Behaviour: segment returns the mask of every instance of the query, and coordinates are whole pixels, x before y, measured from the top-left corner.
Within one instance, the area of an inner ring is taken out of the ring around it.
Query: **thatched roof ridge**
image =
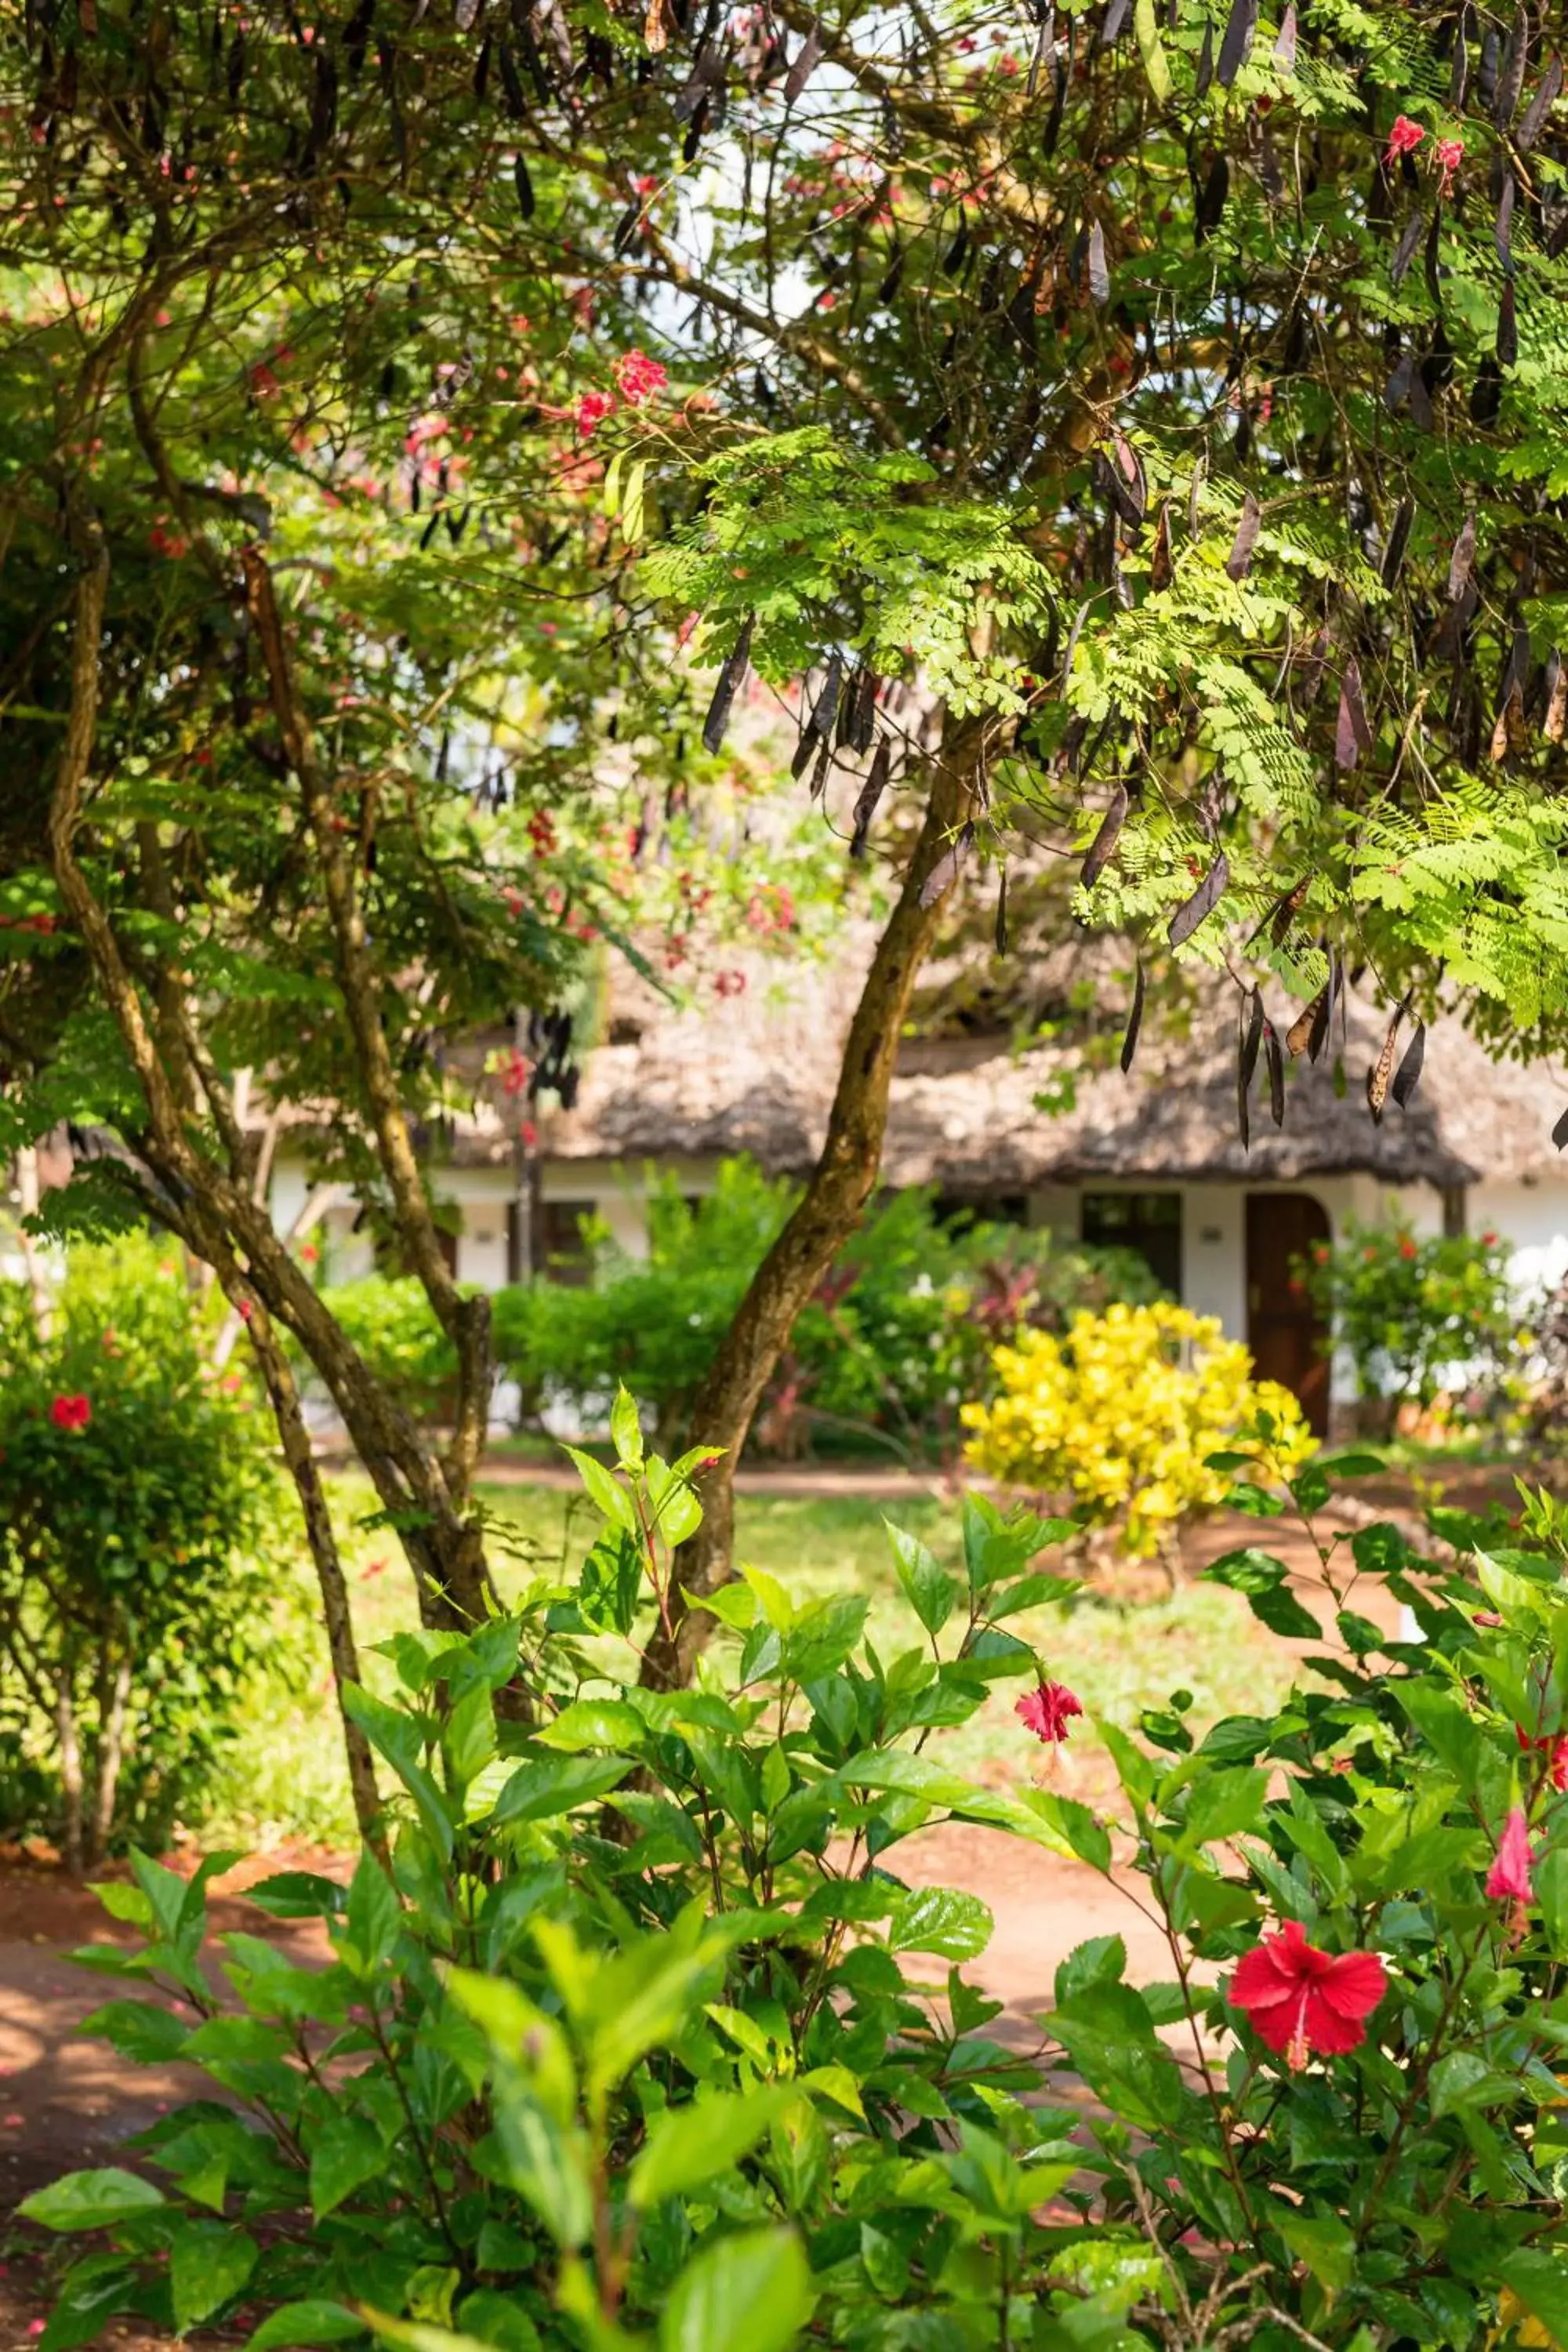
[[[1494,1061],[1457,1020],[1431,1024],[1421,1086],[1407,1112],[1390,1103],[1380,1126],[1369,1117],[1363,1089],[1387,1021],[1386,1011],[1352,998],[1333,1038],[1344,1090],[1336,1092],[1331,1059],[1289,1066],[1284,1129],[1272,1127],[1261,1067],[1253,1091],[1251,1150],[1243,1150],[1237,1123],[1235,992],[1219,981],[1204,988],[1187,1035],[1146,1033],[1132,1070],[1083,1068],[1079,1048],[1045,1045],[1016,1055],[1000,1036],[912,1042],[895,1077],[883,1171],[886,1181],[985,1193],[1107,1177],[1267,1181],[1363,1171],[1390,1184],[1452,1184],[1561,1172],[1549,1133],[1562,1099],[1549,1072]],[[771,1171],[803,1173],[819,1149],[859,974],[852,963],[781,971],[758,960],[746,993],[701,1009],[673,1011],[649,992],[618,1030],[643,1024],[636,1042],[602,1045],[589,1055],[574,1111],[547,1110],[541,1121],[541,1149],[552,1159],[752,1155]],[[505,1114],[481,1107],[479,1120],[459,1126],[453,1154],[459,1166],[502,1160],[508,1150]],[[1054,1114],[1035,1106],[1074,1071],[1076,1100]],[[1299,1009],[1283,998],[1270,1008],[1283,1026]]]

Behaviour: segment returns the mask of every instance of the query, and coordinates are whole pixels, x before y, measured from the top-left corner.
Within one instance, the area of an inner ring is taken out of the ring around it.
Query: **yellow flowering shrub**
[[[1275,1424],[1271,1450],[1283,1469],[1294,1470],[1315,1445],[1295,1397],[1277,1382],[1256,1380],[1247,1347],[1225,1337],[1219,1321],[1168,1302],[1078,1314],[1065,1337],[1039,1331],[994,1353],[1001,1388],[994,1402],[963,1406],[969,1461],[1004,1483],[1072,1496],[1098,1524],[1118,1524],[1126,1549],[1142,1557],[1161,1552],[1187,1518],[1225,1500],[1230,1479],[1205,1467],[1206,1456],[1226,1448],[1264,1411]]]

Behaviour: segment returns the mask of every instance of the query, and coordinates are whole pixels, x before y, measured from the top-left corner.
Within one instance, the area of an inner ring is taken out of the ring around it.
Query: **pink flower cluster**
[[[1425,125],[1401,113],[1392,126],[1384,156],[1385,166],[1391,167],[1404,156],[1414,154],[1427,136]],[[1455,173],[1463,158],[1465,146],[1460,139],[1439,139],[1435,142],[1433,154],[1441,174],[1439,194],[1447,194]]]

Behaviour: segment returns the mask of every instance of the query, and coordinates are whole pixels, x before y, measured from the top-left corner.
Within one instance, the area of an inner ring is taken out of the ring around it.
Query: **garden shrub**
[[[273,1487],[266,1423],[238,1371],[216,1376],[204,1358],[200,1314],[169,1247],[131,1235],[109,1246],[75,1245],[45,1334],[25,1285],[0,1286],[0,1714],[7,1747],[0,1808],[7,1828],[58,1836],[73,1865],[92,1861],[132,1834],[156,1843],[179,1813],[199,1810],[200,1793],[251,1662],[267,1594],[255,1550]]]
[[[836,2352],[1198,2352],[1198,2347],[1485,2347],[1568,2338],[1568,2110],[1561,2087],[1568,1958],[1568,1516],[1539,1501],[1521,1549],[1484,1555],[1451,1513],[1442,1558],[1419,1557],[1390,1525],[1321,1542],[1314,1613],[1266,1550],[1234,1552],[1208,1572],[1286,1631],[1325,1625],[1326,1657],[1277,1713],[1224,1719],[1196,1740],[1177,1701],[1131,1732],[1100,1725],[1122,1786],[1119,1829],[1051,1786],[981,1789],[943,1762],[940,1741],[1004,1683],[1024,1683],[1019,1738],[1047,1756],[1079,1716],[1010,1624],[1069,1589],[1028,1563],[1052,1529],[967,1498],[960,1573],[895,1532],[910,1645],[866,1644],[863,1595],[796,1604],[756,1571],[710,1597],[726,1630],[696,1689],[655,1693],[636,1682],[636,1636],[668,1606],[671,1548],[696,1523],[700,1461],[643,1460],[633,1410],[616,1411],[621,1473],[582,1465],[605,1528],[575,1579],[540,1582],[472,1636],[398,1636],[399,1697],[352,1703],[398,1781],[388,1864],[365,1853],[349,1885],[292,1872],[254,1890],[264,1910],[327,1923],[331,1965],[301,1969],[251,1935],[223,1937],[224,2002],[201,1966],[205,1893],[142,1858],[112,1903],[146,1943],[93,1948],[92,1965],[127,1982],[90,2027],[135,2062],[197,2065],[221,2095],[164,2116],[137,2141],[137,2167],[72,2174],[26,2200],[26,2217],[92,2245],[66,2273],[40,2352],[82,2344],[119,2312],[179,2330],[260,2312],[251,2350],[379,2337],[412,2351],[781,2352],[802,2334]],[[996,1827],[1119,1882],[1169,1937],[1171,1980],[1134,1988],[1119,1936],[1097,1936],[1062,1962],[1037,2036],[1003,2040],[968,1974],[992,1923],[975,1896],[900,1881],[900,1842],[943,1819]],[[1225,1458],[1255,1511],[1279,1509],[1283,1478],[1315,1527],[1333,1465],[1295,1469],[1261,1420]],[[1377,1583],[1418,1614],[1421,1641],[1394,1642],[1349,1604]],[[497,1710],[521,1681],[532,1720]],[[1070,1619],[1052,1663],[1070,1675]]]
[[[1510,1280],[1510,1245],[1496,1234],[1415,1236],[1403,1222],[1366,1224],[1351,1220],[1336,1244],[1318,1244],[1298,1274],[1353,1367],[1359,1397],[1395,1408],[1403,1402],[1429,1407],[1446,1381],[1485,1391],[1495,1388],[1516,1335],[1519,1309]]]
[[[323,1299],[347,1337],[377,1378],[405,1410],[426,1420],[437,1420],[448,1413],[457,1369],[455,1349],[437,1321],[422,1284],[416,1277],[375,1275],[324,1287]]]
[[[1229,1480],[1209,1466],[1208,1457],[1263,1411],[1269,1416],[1282,1456],[1293,1465],[1303,1461],[1314,1444],[1294,1396],[1276,1382],[1256,1381],[1245,1345],[1225,1338],[1219,1322],[1167,1301],[1143,1306],[1111,1305],[1103,1314],[1079,1313],[1065,1336],[1038,1330],[994,1351],[998,1394],[963,1407],[970,1461],[1005,1484],[1070,1498],[1088,1526],[1111,1528],[1126,1550],[1145,1557],[1168,1549],[1190,1518],[1226,1501]]]
[[[759,1418],[758,1443],[797,1451],[808,1435],[875,1433],[908,1454],[932,1450],[956,1424],[958,1404],[986,1385],[994,1344],[1035,1323],[1060,1328],[1078,1307],[1159,1295],[1152,1275],[1135,1253],[1079,1247],[1051,1234],[975,1219],[939,1220],[931,1190],[908,1189],[882,1198],[800,1316]],[[721,1165],[712,1192],[690,1202],[668,1177],[649,1191],[649,1256],[634,1260],[598,1237],[594,1284],[575,1289],[543,1284],[499,1292],[494,1306],[497,1358],[531,1400],[550,1393],[591,1410],[624,1381],[649,1406],[665,1442],[686,1429],[690,1403],[760,1261],[791,1213],[796,1189],[738,1159]]]

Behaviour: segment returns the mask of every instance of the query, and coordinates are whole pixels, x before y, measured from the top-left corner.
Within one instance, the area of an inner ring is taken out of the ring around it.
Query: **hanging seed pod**
[[[1203,38],[1194,82],[1194,95],[1200,99],[1205,95],[1212,82],[1215,64],[1212,23],[1205,18]]]
[[[1215,157],[1197,203],[1194,214],[1194,238],[1198,245],[1203,244],[1221,220],[1228,196],[1230,179],[1229,164],[1226,157],[1221,153]]]
[[[1114,851],[1129,810],[1129,797],[1125,785],[1118,781],[1108,807],[1084,860],[1080,874],[1080,885],[1086,891],[1092,890]]]
[[[1506,129],[1512,120],[1521,96],[1528,58],[1530,24],[1527,7],[1521,6],[1517,10],[1499,73],[1491,109],[1494,124],[1500,130]]]
[[[1397,289],[1407,273],[1422,235],[1424,223],[1422,215],[1417,212],[1412,215],[1402,233],[1390,267],[1390,284]]]
[[[1483,33],[1478,73],[1477,92],[1480,106],[1489,110],[1495,100],[1498,88],[1499,67],[1501,51],[1500,37],[1495,27],[1488,26]]]
[[[1173,566],[1171,551],[1168,506],[1163,502],[1159,509],[1151,560],[1150,584],[1152,592],[1158,593],[1169,587],[1173,578]]]
[[[1272,944],[1277,948],[1281,945],[1310,891],[1313,877],[1310,874],[1302,877],[1280,898],[1258,928],[1258,931],[1268,928]]]
[[[1085,600],[1076,614],[1070,629],[1063,656],[1060,679],[1061,690],[1065,693],[1071,677],[1074,658],[1081,632],[1095,600],[1091,597]]]
[[[520,152],[514,160],[514,184],[521,218],[526,223],[533,219],[535,209],[535,194],[525,158]]]
[[[1496,362],[1500,370],[1514,367],[1518,357],[1518,338],[1513,282],[1510,279],[1504,282],[1500,298],[1495,350]]]
[[[1418,1021],[1394,1077],[1390,1090],[1394,1101],[1403,1109],[1407,1108],[1416,1090],[1423,1068],[1426,1035],[1426,1023]]]
[[[1245,497],[1230,552],[1225,567],[1226,573],[1233,582],[1238,583],[1246,579],[1250,571],[1254,551],[1260,528],[1261,513],[1258,499],[1249,490]]]
[[[1130,1072],[1136,1052],[1145,1003],[1145,973],[1140,954],[1136,962],[1133,997],[1121,1052],[1120,1066],[1124,1076]]]
[[[1532,96],[1525,115],[1514,135],[1514,145],[1521,155],[1529,152],[1538,139],[1549,110],[1561,94],[1563,84],[1563,68],[1561,57],[1553,52],[1542,79]]]
[[[1237,1081],[1238,1127],[1244,1150],[1249,1149],[1250,1138],[1248,1097],[1256,1067],[1264,1025],[1264,1009],[1260,992],[1255,985],[1244,999],[1238,1013],[1238,1050]]]
[[[507,111],[513,120],[523,120],[526,111],[523,90],[514,52],[510,42],[503,37],[497,46],[497,57],[502,90]]]
[[[855,804],[850,855],[857,860],[862,859],[866,853],[870,824],[888,782],[890,764],[891,748],[889,739],[883,739],[878,745],[868,774]]]
[[[1103,231],[1097,220],[1089,229],[1087,249],[1087,273],[1089,294],[1096,306],[1102,308],[1110,301],[1110,285]]]
[[[1113,428],[1112,440],[1116,461],[1114,471],[1118,478],[1124,486],[1124,495],[1128,503],[1123,512],[1135,530],[1142,526],[1147,509],[1147,484],[1143,465],[1136,450],[1119,428]]]
[[[1544,672],[1542,731],[1548,740],[1557,742],[1563,740],[1565,725],[1568,721],[1568,667],[1558,649],[1553,648],[1548,658]]]
[[[1477,20],[1472,0],[1466,0],[1460,15],[1455,39],[1448,93],[1449,109],[1456,113],[1462,110],[1466,95],[1468,71],[1468,46],[1475,39]]]
[[[849,737],[850,748],[858,754],[863,754],[870,749],[875,736],[876,704],[881,680],[868,666],[862,665],[857,681]]]
[[[973,840],[974,829],[973,823],[965,823],[955,839],[939,859],[928,876],[921,890],[919,903],[921,908],[928,908],[942,896],[957,878]]]
[[[1325,985],[1297,1017],[1287,1033],[1286,1045],[1292,1058],[1298,1058],[1310,1048],[1314,1034],[1326,1034],[1328,991]]]
[[[1281,19],[1279,31],[1273,53],[1274,60],[1284,75],[1294,73],[1298,39],[1298,24],[1295,0],[1289,0]]]
[[[712,755],[721,750],[735,695],[746,677],[755,614],[748,612],[735,644],[719,676],[702,730],[702,745]]]
[[[1099,36],[1099,46],[1103,49],[1112,47],[1123,30],[1131,11],[1131,0],[1110,0]]]
[[[1511,277],[1514,267],[1511,253],[1511,230],[1516,194],[1516,184],[1512,173],[1509,172],[1504,174],[1498,200],[1498,206],[1494,223],[1493,240],[1499,257],[1506,275]]]
[[[1373,739],[1365,708],[1359,667],[1353,656],[1346,664],[1342,676],[1340,701],[1336,723],[1335,753],[1337,765],[1345,772],[1353,771],[1362,756],[1371,749]]]
[[[613,239],[613,252],[616,257],[623,257],[634,248],[640,240],[643,224],[642,198],[633,200],[617,222]]]
[[[1447,583],[1447,593],[1450,603],[1457,603],[1468,583],[1475,558],[1477,539],[1477,519],[1472,511],[1467,515],[1452,551]]]
[[[1487,426],[1495,423],[1500,411],[1501,396],[1501,373],[1496,357],[1489,355],[1482,362],[1471,395],[1468,411],[1471,421],[1479,425]]]
[[[1201,514],[1201,494],[1207,469],[1206,458],[1201,454],[1194,462],[1188,495],[1187,525],[1189,536],[1195,539],[1199,532]]]
[[[815,20],[785,77],[784,94],[786,105],[793,104],[800,96],[823,55],[823,40],[820,25]]]
[[[1552,1140],[1557,1150],[1562,1151],[1568,1143],[1568,1111],[1564,1111],[1554,1124],[1552,1132]]]
[[[1285,1110],[1285,1089],[1284,1061],[1278,1034],[1272,1024],[1266,1020],[1264,1026],[1264,1048],[1269,1094],[1270,1112],[1273,1123],[1277,1129],[1282,1128]]]
[[[825,793],[835,749],[830,736],[825,736],[821,740],[809,787],[809,799],[814,803],[822,797]]]
[[[1415,509],[1414,496],[1406,495],[1396,512],[1384,555],[1381,576],[1384,587],[1392,588],[1396,582],[1404,563]]]
[[[1005,956],[1008,950],[1007,899],[1007,872],[1005,866],[1000,875],[994,935],[994,950],[998,956]]]
[[[1223,88],[1231,89],[1250,53],[1258,19],[1258,0],[1232,0],[1216,68],[1216,78]]]
[[[1369,1108],[1375,1124],[1381,1122],[1393,1069],[1397,1035],[1406,1007],[1403,1002],[1395,1010],[1390,1022],[1375,1065],[1367,1072],[1366,1095]]]
[[[1172,948],[1179,947],[1191,937],[1221,900],[1228,880],[1228,861],[1225,852],[1220,851],[1195,891],[1174,913],[1168,927],[1168,938]]]

